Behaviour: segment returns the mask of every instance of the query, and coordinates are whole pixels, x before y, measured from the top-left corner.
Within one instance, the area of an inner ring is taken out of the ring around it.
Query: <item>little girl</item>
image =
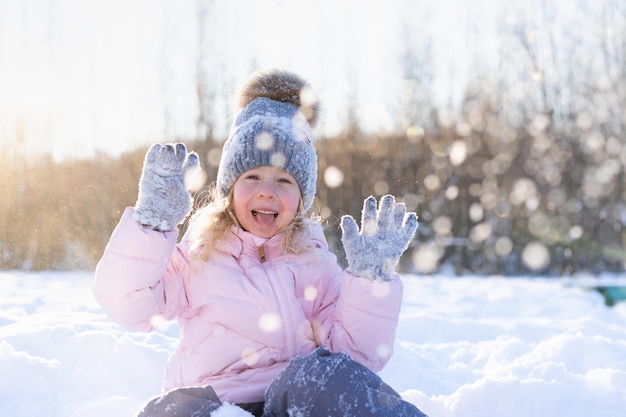
[[[416,213],[409,213],[389,195],[382,198],[379,205],[372,196],[365,201],[360,231],[352,216],[342,217],[342,239],[349,266],[342,272],[328,246],[320,224],[309,214],[316,193],[317,157],[312,141],[312,131],[319,110],[306,82],[293,73],[275,70],[254,75],[239,94],[238,114],[224,147],[212,199],[191,217],[187,233],[177,244],[178,226],[191,211],[192,198],[185,186],[185,176],[198,168],[198,156],[182,144],[152,145],[145,158],[136,206],[126,209],[96,269],[94,291],[99,304],[114,321],[137,330],[150,331],[161,321],[177,318],[181,329],[179,348],[169,357],[163,394],[149,401],[137,415],[143,417],[208,416],[225,402],[239,406],[243,415],[268,416],[425,416],[415,406],[403,400],[375,374],[391,357],[403,286],[394,269],[417,229]]]

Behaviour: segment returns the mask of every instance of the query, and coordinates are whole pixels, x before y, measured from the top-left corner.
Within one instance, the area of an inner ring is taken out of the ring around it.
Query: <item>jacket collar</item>
[[[232,226],[231,232],[220,249],[220,251],[238,258],[242,256],[248,256],[258,258],[260,257],[260,251],[263,251],[267,259],[275,257],[283,254],[282,241],[285,233],[279,233],[270,238],[262,238],[243,230],[237,226]]]
[[[262,238],[244,230],[237,226],[232,226],[230,234],[220,248],[220,251],[238,258],[243,255],[260,258],[262,250],[268,260],[285,254],[282,244],[284,237],[284,233],[279,233],[270,238]],[[320,224],[309,228],[310,234],[308,243],[318,247],[328,247]]]

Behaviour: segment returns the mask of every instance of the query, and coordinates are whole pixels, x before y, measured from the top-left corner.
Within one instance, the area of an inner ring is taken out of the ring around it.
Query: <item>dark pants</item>
[[[204,387],[186,387],[173,390],[161,396],[151,399],[142,409],[136,417],[206,417],[210,416],[211,412],[219,408],[222,404],[212,388],[209,386]]]
[[[310,354],[294,358],[287,367],[272,383],[265,393],[265,402],[262,413],[259,405],[242,406],[255,415],[265,417],[288,417],[293,416],[318,417],[338,416],[345,417],[427,417],[418,408],[404,400],[374,373],[345,354],[341,353],[331,353],[322,347]],[[194,387],[177,389],[150,401],[137,417],[209,417],[211,412],[217,409],[222,404],[211,387]]]

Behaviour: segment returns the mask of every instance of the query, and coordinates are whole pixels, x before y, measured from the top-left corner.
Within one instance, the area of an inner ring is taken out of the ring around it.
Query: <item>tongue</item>
[[[266,214],[258,212],[256,216],[257,220],[261,225],[268,226],[274,222],[275,218],[274,214]]]

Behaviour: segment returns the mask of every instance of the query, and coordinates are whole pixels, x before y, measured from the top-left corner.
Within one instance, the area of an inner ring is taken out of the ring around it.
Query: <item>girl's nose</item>
[[[275,197],[276,195],[276,191],[274,186],[274,182],[270,180],[267,180],[262,182],[260,190],[260,195],[266,197]]]

